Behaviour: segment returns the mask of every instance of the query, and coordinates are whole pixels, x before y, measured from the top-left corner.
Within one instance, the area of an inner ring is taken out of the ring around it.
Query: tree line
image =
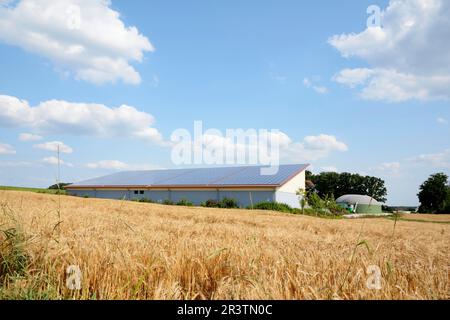
[[[332,197],[336,199],[347,194],[354,194],[367,195],[372,197],[378,201],[383,203],[386,202],[387,191],[384,180],[371,176],[364,176],[357,174],[348,173],[324,172],[317,174],[307,171],[305,179],[313,183],[308,187],[317,193],[321,198]]]

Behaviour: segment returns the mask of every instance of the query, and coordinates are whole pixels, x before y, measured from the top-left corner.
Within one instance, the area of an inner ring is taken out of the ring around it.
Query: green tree
[[[72,183],[59,183],[59,185],[57,184],[52,185],[48,187],[48,189],[53,190],[64,189],[64,187],[69,185]]]
[[[322,200],[318,194],[314,192],[308,195],[308,203],[311,207],[312,208],[316,210],[321,210],[325,208],[326,208],[326,204],[324,200]]]
[[[450,188],[448,184],[448,176],[443,173],[432,174],[420,187],[420,190],[418,196],[420,202],[420,206],[419,211],[425,213],[443,213],[450,209]]]
[[[300,188],[296,193],[299,197],[301,209],[302,210],[302,214],[304,214],[304,211],[305,207],[308,203],[307,204],[308,191],[304,189]]]
[[[314,175],[311,171],[307,170],[306,169],[305,175],[305,179],[308,180],[312,180],[310,181],[314,180]]]
[[[357,194],[368,195],[374,198],[378,201],[382,202],[386,201],[387,190],[385,186],[385,182],[380,178],[368,176],[362,176],[358,174],[327,172],[323,172],[317,175],[311,175],[311,180],[315,185],[315,191],[318,192],[319,196],[324,199],[327,197],[337,198],[346,194]]]
[[[341,176],[337,173],[333,172],[323,172],[314,176],[312,181],[315,185],[315,188],[319,195],[319,196],[323,197],[327,195],[333,195],[339,197],[340,181],[339,177]]]
[[[385,186],[385,182],[381,179],[376,177],[366,176],[363,180],[364,194],[366,194],[381,202],[386,202],[386,200],[387,190]]]

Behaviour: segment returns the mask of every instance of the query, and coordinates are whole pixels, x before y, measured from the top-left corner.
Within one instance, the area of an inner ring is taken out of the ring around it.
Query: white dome
[[[379,205],[381,206],[382,204],[371,197],[366,195],[345,195],[340,197],[335,201],[338,203],[354,204],[367,205]]]

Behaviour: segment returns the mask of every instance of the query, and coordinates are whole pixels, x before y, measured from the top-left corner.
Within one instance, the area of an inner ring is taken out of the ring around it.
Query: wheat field
[[[90,199],[12,191],[0,191],[0,263],[0,299],[449,299],[450,224],[381,219],[336,220],[271,212],[167,206],[123,201]],[[77,266],[81,272],[80,289],[68,287],[68,266]],[[381,287],[367,287],[371,266],[377,266],[381,272]]]

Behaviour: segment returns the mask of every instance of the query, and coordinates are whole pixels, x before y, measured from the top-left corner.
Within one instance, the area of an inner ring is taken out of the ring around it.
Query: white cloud
[[[272,79],[281,84],[285,84],[288,79],[288,77],[284,75],[272,72],[269,74]]]
[[[121,161],[115,160],[101,160],[101,161],[89,163],[85,165],[86,168],[93,169],[117,170],[145,170],[160,169],[160,167],[152,165],[146,164],[128,164]]]
[[[393,69],[363,69],[358,68],[354,69],[344,69],[334,76],[333,80],[337,82],[353,88],[360,86],[362,87],[359,96],[364,99],[371,100],[384,100],[390,102],[400,102],[413,99],[420,100],[445,99],[449,97],[450,83],[450,77],[436,76],[420,76],[412,74],[400,73]]]
[[[43,137],[38,135],[27,133],[23,133],[19,135],[19,140],[22,141],[26,142],[33,141],[38,141],[43,139]]]
[[[448,121],[444,118],[440,117],[436,119],[436,122],[439,124],[444,124],[444,125],[448,124]]]
[[[27,102],[11,96],[0,95],[0,126],[7,127],[15,127],[23,124],[32,122],[30,108]]]
[[[154,122],[154,118],[151,114],[139,111],[133,107],[124,105],[114,108],[110,108],[102,104],[86,103],[75,103],[59,100],[51,100],[42,102],[36,106],[30,106],[27,101],[19,99],[15,97],[4,95],[0,95],[0,126],[9,127],[23,127],[39,133],[54,134],[66,134],[105,137],[118,137],[137,138],[156,143],[163,143],[163,139],[160,133],[155,129],[151,127]]]
[[[158,130],[154,128],[147,127],[138,130],[134,132],[131,132],[131,136],[137,138],[150,142],[153,142],[161,145],[166,146],[167,144],[163,139],[162,135],[160,134]]]
[[[58,163],[58,158],[53,156],[49,157],[46,157],[40,160],[30,161],[14,161],[0,162],[0,167],[9,168],[19,168],[23,167],[36,168],[41,168],[46,165],[57,165]],[[64,166],[70,167],[74,167],[75,166],[71,163],[65,162],[64,160],[60,159],[60,164]]]
[[[346,69],[342,70],[337,74],[333,77],[333,80],[339,83],[347,85],[353,88],[357,86],[365,83],[373,73],[374,72],[370,69],[364,68],[359,68],[355,69]]]
[[[50,156],[52,157],[47,157],[41,160],[42,163],[53,165],[58,165],[58,161],[60,165],[64,165],[68,167],[73,167],[74,165],[70,163],[66,163],[64,160],[60,159],[59,158],[59,161],[57,157]]]
[[[136,27],[127,27],[120,18],[120,13],[110,8],[111,4],[109,0],[23,0],[12,1],[10,5],[0,6],[0,39],[9,44],[17,46],[50,59],[57,68],[70,72],[77,79],[99,84],[120,80],[126,83],[133,84],[139,84],[142,78],[129,62],[141,62],[145,52],[153,52],[154,48],[147,38],[139,33]]]
[[[321,94],[325,94],[329,92],[328,90],[329,89],[323,86],[314,86],[313,88],[317,93]]]
[[[391,176],[413,172],[419,167],[425,167],[431,170],[435,170],[450,169],[450,149],[446,149],[441,152],[422,154],[416,156],[405,158],[400,161],[388,162],[383,163],[375,167],[369,168],[369,171],[385,176]]]
[[[441,152],[428,154],[422,154],[408,159],[410,162],[418,164],[423,164],[431,166],[437,168],[441,168],[450,169],[450,149],[447,149]]]
[[[450,2],[446,0],[391,0],[388,7],[382,13],[382,27],[371,27],[360,33],[336,35],[329,39],[329,43],[337,49],[344,58],[356,57],[367,61],[373,68],[344,69],[333,78],[337,82],[353,87],[362,86],[360,96],[365,99],[376,100],[386,100],[392,102],[408,101],[412,99],[424,101],[438,99],[450,99],[450,44],[448,40],[450,36]]]
[[[6,144],[0,143],[0,155],[3,155],[16,154],[16,152],[13,147],[8,144]]]
[[[304,86],[308,88],[310,88],[312,85],[311,81],[307,78],[304,78],[303,81]]]
[[[91,163],[86,164],[85,166],[90,169],[107,169],[120,170],[124,170],[129,168],[129,165],[120,161],[116,160],[102,160],[102,161]]]
[[[387,163],[384,163],[379,167],[383,170],[396,170],[400,169],[401,166],[399,162],[391,162]]]
[[[348,148],[346,144],[337,140],[335,136],[322,134],[317,136],[309,136],[305,137],[304,141],[304,145],[309,149],[314,150],[318,150],[339,151],[348,151]]]
[[[322,172],[339,172],[337,168],[333,166],[324,166],[326,167],[321,167],[320,170]]]
[[[336,152],[343,152],[348,151],[348,146],[344,142],[338,141],[336,137],[331,135],[322,134],[315,136],[308,136],[303,139],[303,141],[299,142],[290,143],[287,148],[281,148],[282,157],[288,160],[297,162],[302,161],[316,161],[320,159],[328,157],[331,153]]]
[[[303,84],[306,88],[310,88],[317,92],[317,93],[322,94],[326,94],[329,92],[328,88],[324,86],[320,86],[316,85],[308,78],[304,78],[303,80]]]
[[[59,150],[61,153],[65,153],[68,154],[73,153],[73,149],[62,142],[58,141],[54,141],[52,142],[46,142],[41,144],[37,144],[33,146],[35,148],[48,151],[57,152],[59,146]]]
[[[0,162],[0,167],[14,167],[12,168],[21,167],[30,167],[35,166],[35,163],[26,161],[10,161],[6,162]]]
[[[371,168],[368,170],[378,172],[379,174],[388,175],[395,175],[399,173],[402,166],[400,162],[396,161],[394,162],[385,162],[378,166],[373,168]]]

